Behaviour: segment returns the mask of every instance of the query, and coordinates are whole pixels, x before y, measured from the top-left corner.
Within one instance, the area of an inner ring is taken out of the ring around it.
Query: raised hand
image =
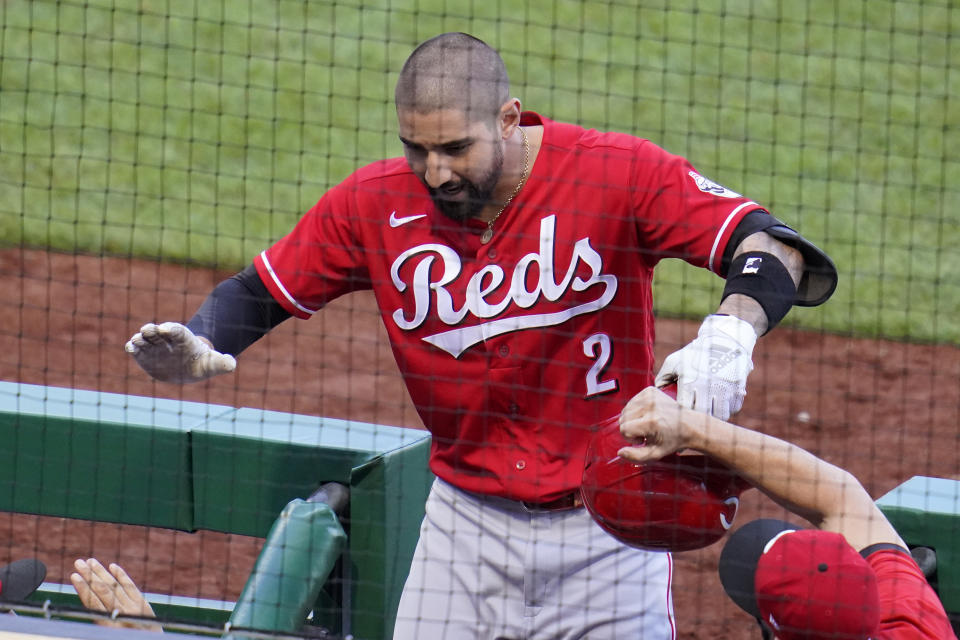
[[[150,618],[155,617],[154,611],[135,583],[119,565],[111,563],[108,570],[96,558],[74,560],[75,572],[69,577],[81,601],[88,609],[120,615]],[[157,623],[118,620],[114,621],[101,620],[97,623],[107,626],[162,631],[162,627]]]
[[[232,372],[236,367],[236,362],[233,356],[215,351],[208,341],[195,335],[184,325],[173,322],[159,324],[147,323],[125,344],[125,351],[131,355],[140,367],[154,379],[165,382],[182,383],[198,382],[220,374]]]

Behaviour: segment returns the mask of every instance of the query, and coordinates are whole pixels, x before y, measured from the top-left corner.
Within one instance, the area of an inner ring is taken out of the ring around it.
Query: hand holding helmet
[[[739,505],[739,496],[749,485],[723,465],[705,455],[677,455],[682,448],[683,432],[678,420],[671,420],[670,412],[683,409],[663,391],[650,387],[630,401],[622,414],[601,424],[588,449],[581,490],[585,505],[599,526],[625,544],[643,549],[666,551],[686,551],[710,545],[720,539],[732,525]]]
[[[654,461],[683,450],[687,445],[686,424],[680,419],[682,411],[689,411],[676,401],[676,385],[663,388],[649,387],[634,396],[627,404],[619,416],[618,425],[619,431],[627,444],[617,453],[627,460],[637,463],[644,463]]]

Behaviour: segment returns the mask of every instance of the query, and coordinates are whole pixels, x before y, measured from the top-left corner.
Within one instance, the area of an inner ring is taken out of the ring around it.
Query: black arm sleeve
[[[236,356],[273,328],[291,316],[271,295],[261,280],[253,265],[249,265],[242,271],[216,286],[186,326],[197,335],[209,339],[217,351]]]

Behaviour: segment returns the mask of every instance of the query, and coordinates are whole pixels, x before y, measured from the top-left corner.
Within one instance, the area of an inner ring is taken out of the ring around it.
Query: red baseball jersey
[[[876,573],[881,610],[881,620],[879,630],[875,640],[948,640],[956,638],[942,604],[915,561],[906,552],[889,549],[884,549],[868,555],[866,559]]]
[[[495,222],[493,240],[483,245],[479,238],[486,225],[477,220],[455,223],[435,209],[427,191],[402,158],[383,160],[360,169],[329,191],[302,218],[292,232],[254,259],[260,276],[277,301],[298,318],[308,318],[337,295],[372,287],[400,370],[424,424],[432,433],[431,470],[461,489],[522,500],[547,501],[579,486],[589,434],[600,421],[619,413],[630,397],[652,383],[654,362],[651,280],[656,263],[668,256],[717,272],[729,237],[741,218],[761,206],[699,175],[687,161],[635,136],[589,130],[524,112],[522,125],[543,125],[543,142],[525,185]]]

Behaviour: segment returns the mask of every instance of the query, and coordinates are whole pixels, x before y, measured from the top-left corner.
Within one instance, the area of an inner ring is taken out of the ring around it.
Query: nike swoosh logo
[[[427,216],[426,214],[422,214],[398,217],[396,211],[392,211],[389,218],[389,224],[391,228],[396,228],[402,225]]]

